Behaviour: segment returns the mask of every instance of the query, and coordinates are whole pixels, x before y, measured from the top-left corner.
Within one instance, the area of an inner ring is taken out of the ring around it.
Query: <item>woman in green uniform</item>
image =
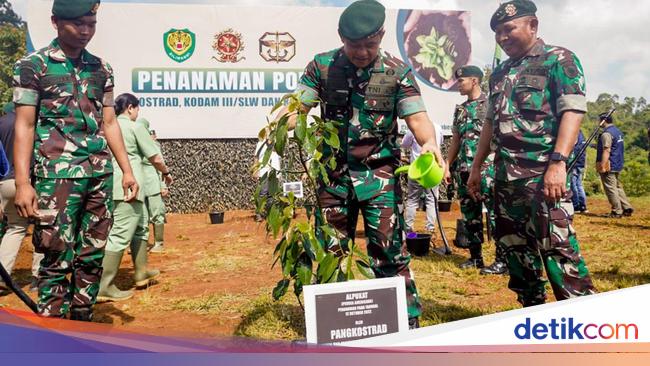
[[[164,251],[164,226],[166,221],[165,216],[166,209],[163,199],[169,193],[166,185],[160,173],[147,158],[142,160],[143,166],[144,179],[142,189],[145,195],[145,204],[146,208],[145,213],[148,214],[148,222],[153,225],[154,245],[150,250],[151,253],[160,253]],[[156,146],[158,154],[162,155],[160,145],[156,138],[155,132],[151,130],[149,121],[143,118],[139,118],[135,123],[141,124],[147,129]]]
[[[113,189],[114,208],[114,223],[109,235],[103,262],[103,270],[98,297],[98,301],[118,301],[128,299],[134,294],[130,291],[122,291],[117,288],[114,283],[124,251],[130,243],[131,253],[134,265],[134,278],[136,288],[145,287],[161,272],[147,269],[147,243],[143,240],[146,234],[148,217],[145,213],[144,202],[145,198],[144,191],[140,190],[135,200],[128,202],[124,200],[122,189]],[[163,174],[166,184],[172,184],[172,179],[170,173],[146,128],[140,124],[135,123],[138,117],[139,109],[139,101],[134,95],[126,93],[116,97],[115,104],[117,118],[122,134],[130,163],[138,184],[143,184],[144,177],[142,159],[147,158],[155,168]],[[121,182],[122,171],[115,167],[113,176],[114,182]]]

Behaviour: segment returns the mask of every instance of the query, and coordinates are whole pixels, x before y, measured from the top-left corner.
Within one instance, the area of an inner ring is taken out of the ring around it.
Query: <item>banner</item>
[[[305,67],[315,54],[342,47],[337,31],[338,20],[343,8],[327,7],[257,7],[186,4],[103,3],[98,12],[97,32],[89,45],[89,51],[109,62],[114,69],[117,93],[128,92],[135,94],[141,101],[141,115],[151,121],[160,138],[241,138],[254,137],[265,123],[271,108],[284,94],[294,90]],[[409,63],[417,77],[430,118],[441,125],[445,134],[450,134],[454,105],[464,100],[454,89],[453,70],[469,62],[471,55],[469,12],[459,11],[387,10],[382,49]],[[35,49],[47,46],[56,35],[50,21],[51,1],[30,0],[27,16],[31,46]]]

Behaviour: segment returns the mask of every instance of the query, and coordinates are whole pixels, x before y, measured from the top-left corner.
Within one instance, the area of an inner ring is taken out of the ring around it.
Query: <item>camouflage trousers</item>
[[[39,270],[38,287],[39,296],[38,303],[39,315],[51,317],[65,317],[71,308],[90,308],[95,303],[102,271],[102,263],[106,241],[112,224],[112,212],[113,208],[112,191],[113,180],[111,174],[98,177],[90,178],[60,179],[36,177],[35,182],[39,210],[48,209],[57,210],[54,218],[51,222],[39,221],[34,228],[33,243],[36,251],[45,254]]]
[[[546,299],[545,289],[544,268],[557,300],[596,293],[584,259],[580,253],[579,244],[572,224],[573,216],[573,207],[570,198],[570,190],[565,198],[557,204],[550,204],[545,201],[543,195],[543,175],[509,182],[497,181],[495,185],[496,239],[505,248],[508,267],[510,275],[509,288],[517,293],[519,302],[526,306],[530,306],[544,303]]]
[[[340,248],[347,248],[350,240],[354,241],[358,217],[360,211],[364,221],[364,229],[367,240],[367,252],[371,259],[371,266],[377,278],[400,276],[405,279],[408,311],[409,318],[420,316],[422,310],[413,274],[409,267],[411,257],[405,245],[403,207],[400,192],[388,191],[366,201],[358,201],[350,186],[348,198],[342,198],[323,190],[319,195],[319,200],[328,223],[332,225],[341,239],[327,243],[327,250],[334,252],[340,251]],[[323,225],[320,221],[317,216],[317,226]]]
[[[483,205],[484,203],[488,214],[488,224],[492,233],[494,233],[495,224],[494,207],[494,182],[493,178],[494,174],[492,170],[484,171],[481,176],[481,193],[484,198],[484,201],[475,201],[468,192],[467,181],[469,177],[469,172],[457,172],[455,178],[462,217],[467,231],[467,238],[470,245],[470,251],[472,259],[477,259],[482,258],[481,246],[484,241],[483,230]],[[498,249],[496,254],[501,254]]]

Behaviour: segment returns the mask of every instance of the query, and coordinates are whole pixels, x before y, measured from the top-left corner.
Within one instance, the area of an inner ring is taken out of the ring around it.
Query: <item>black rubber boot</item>
[[[482,256],[482,244],[474,244],[469,247],[470,255],[470,259],[460,264],[459,263],[459,268],[463,269],[476,268],[480,269],[484,267],[484,264]]]
[[[84,307],[82,308],[71,308],[70,313],[70,320],[92,322],[93,312],[91,307]]]

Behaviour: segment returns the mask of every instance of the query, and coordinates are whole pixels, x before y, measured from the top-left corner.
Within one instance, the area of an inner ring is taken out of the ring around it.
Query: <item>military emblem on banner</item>
[[[194,52],[196,40],[195,39],[195,34],[187,29],[177,30],[179,29],[171,29],[164,34],[163,38],[165,53],[173,60],[180,63],[185,61],[191,57]]]
[[[245,57],[240,56],[240,52],[244,50],[244,45],[241,34],[230,28],[215,35],[212,47],[219,55],[212,58],[223,63],[229,62],[234,63],[245,59]]]
[[[266,62],[287,62],[295,56],[296,48],[296,41],[290,33],[286,32],[265,32],[259,40],[259,54]]]

